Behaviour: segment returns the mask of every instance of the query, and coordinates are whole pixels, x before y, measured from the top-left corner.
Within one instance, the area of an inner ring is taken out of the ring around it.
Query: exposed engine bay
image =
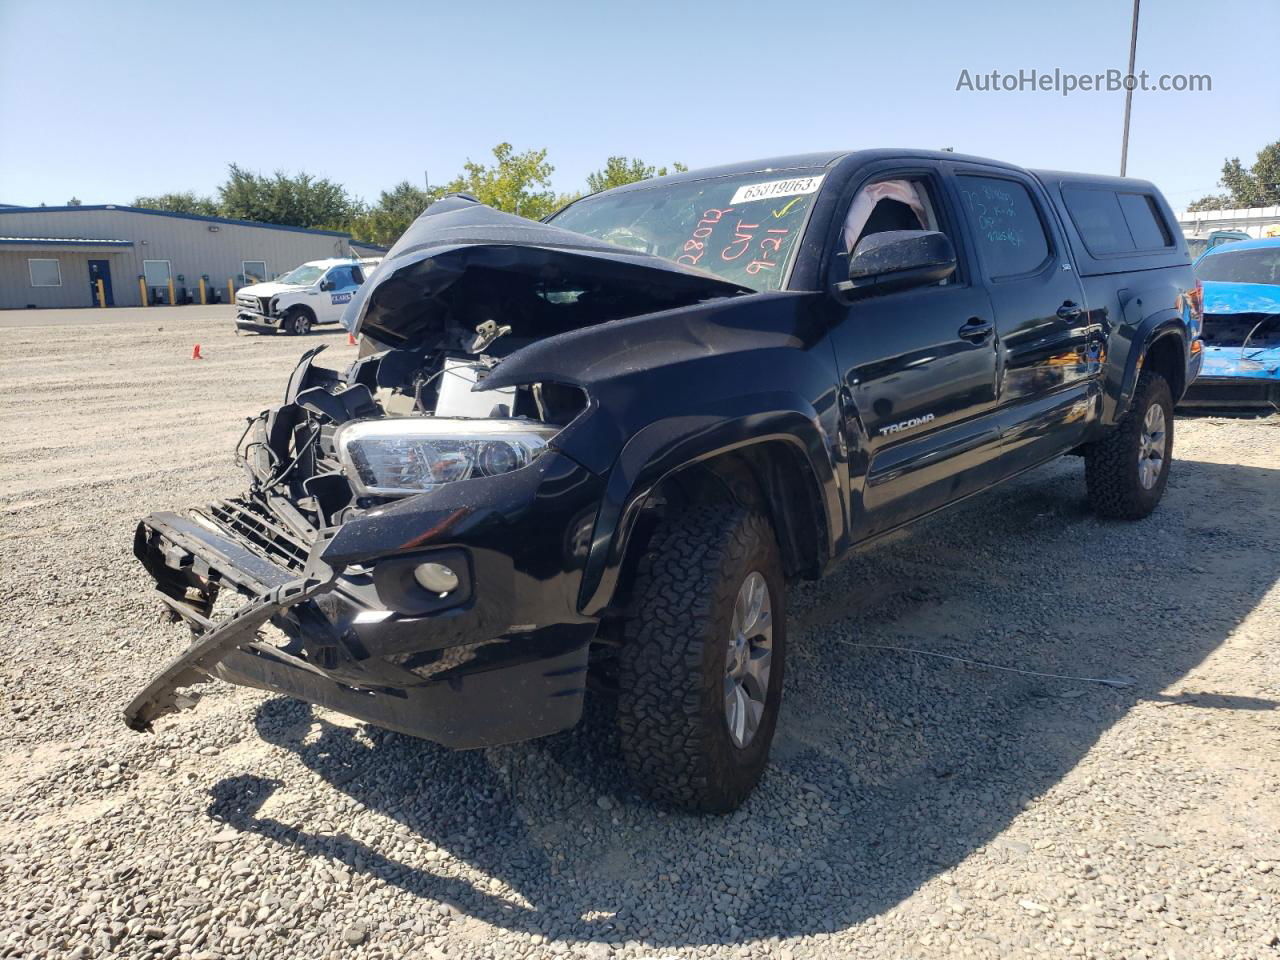
[[[291,378],[285,402],[252,418],[237,449],[245,464],[253,495],[283,494],[312,529],[341,525],[356,512],[402,496],[428,491],[445,482],[495,475],[526,465],[551,436],[584,409],[586,396],[578,388],[538,383],[474,393],[517,341],[504,342],[512,328],[489,321],[466,333],[451,326],[430,350],[392,348],[361,357],[343,375],[313,363],[323,347],[306,353]],[[379,437],[369,422],[398,420],[384,435],[382,453],[360,449]],[[393,453],[408,461],[398,467],[385,461]],[[378,483],[395,471],[397,484]],[[416,436],[421,440],[417,448],[406,445]]]
[[[420,218],[350,303],[343,325],[362,336],[361,357],[342,374],[314,365],[318,349],[305,354],[290,380],[285,402],[252,420],[238,448],[248,470],[254,497],[282,493],[306,525],[300,532],[340,525],[358,511],[457,480],[496,475],[527,465],[588,404],[586,393],[578,386],[538,381],[487,387],[486,380],[523,348],[615,320],[660,312],[744,291],[733,284],[646,254],[639,254],[578,234],[493,211],[461,196],[436,203]]]
[[[1253,313],[1205,314],[1202,335],[1206,346],[1234,346],[1246,349],[1274,349],[1280,346],[1280,313]]]
[[[1187,390],[1182,402],[1183,407],[1268,411],[1280,409],[1280,313],[1268,311],[1243,311],[1235,312],[1205,313],[1203,323],[1204,360],[1200,374]]]

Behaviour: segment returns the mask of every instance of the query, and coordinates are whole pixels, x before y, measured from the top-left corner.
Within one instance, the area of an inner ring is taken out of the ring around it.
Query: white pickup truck
[[[337,323],[356,291],[380,260],[327,259],[308,262],[273,280],[246,286],[236,293],[237,318],[236,323],[237,330],[261,332],[282,332],[304,336],[314,324]]]

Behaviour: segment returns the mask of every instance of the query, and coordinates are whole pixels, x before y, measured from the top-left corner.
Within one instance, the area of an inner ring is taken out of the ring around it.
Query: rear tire
[[[1169,384],[1159,373],[1147,370],[1140,375],[1131,406],[1119,424],[1103,438],[1088,445],[1085,449],[1087,490],[1092,507],[1101,516],[1119,519],[1138,520],[1150,515],[1161,498],[1168,480],[1173,442],[1173,401]]]
[[[283,326],[288,334],[296,336],[303,336],[308,334],[314,322],[314,316],[305,308],[297,308],[286,315]]]
[[[751,793],[766,766],[781,700],[785,651],[785,586],[775,534],[767,519],[734,503],[695,504],[658,525],[639,564],[633,587],[634,615],[627,624],[619,659],[618,720],[623,757],[637,785],[661,801],[692,810],[727,813],[737,808]]]

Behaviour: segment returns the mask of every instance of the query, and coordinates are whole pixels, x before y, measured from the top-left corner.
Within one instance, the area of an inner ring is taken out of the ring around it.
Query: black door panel
[[[850,185],[845,210],[855,210],[859,190],[888,180],[913,185],[914,198],[899,186],[891,192],[912,224],[947,234],[956,250],[957,271],[944,282],[870,296],[852,303],[832,329],[832,341],[841,374],[841,396],[846,415],[850,472],[849,503],[852,535],[858,539],[911,520],[985,484],[988,462],[999,446],[999,432],[992,420],[996,404],[996,320],[986,289],[975,282],[976,268],[955,206],[946,193],[937,163],[913,161],[911,165],[882,164],[864,180]],[[859,236],[875,231],[877,205]],[[834,262],[847,272],[847,257],[837,256]]]
[[[1022,323],[1011,321],[1010,328],[1002,337],[1003,368],[1000,387],[1000,404],[1014,404],[1081,380],[1096,378],[1101,370],[1102,327],[1089,322],[1082,313],[1074,321],[1025,316]],[[1035,313],[1029,303],[1016,303],[1012,297],[1000,297],[1005,307],[1026,314]]]
[[[1018,405],[1001,408],[1000,417],[1002,473],[1007,475],[1028,468],[1062,453],[1064,437],[1077,434],[1099,416],[1101,403],[1101,381],[1095,379],[1075,383],[1068,387],[1043,394]]]
[[[949,427],[884,448],[873,460],[863,497],[865,524],[863,532],[870,535],[904,523],[926,511],[979,490],[996,480],[994,462],[1000,452],[1001,432],[993,417],[986,415],[955,423]]]
[[[998,410],[1005,426],[1027,420],[1027,430],[1039,438],[1031,446],[1041,460],[1072,448],[1083,440],[1096,415],[1091,407],[1082,418],[1075,401],[1088,392],[1082,388],[1100,378],[1105,330],[1086,309],[1082,285],[1074,269],[1059,224],[1038,183],[1018,173],[957,163],[951,166],[953,186],[987,283],[996,324],[998,379]],[[1004,464],[1010,474],[1027,465],[1020,454]],[[1057,414],[1045,413],[1045,405]],[[1061,391],[1067,396],[1053,399]]]
[[[856,535],[869,535],[929,511],[956,495],[950,477],[958,471],[955,484],[966,492],[979,478],[964,476],[975,462],[983,462],[986,455],[973,453],[973,445],[998,446],[998,431],[978,425],[951,430],[991,413],[995,406],[995,349],[992,337],[966,339],[959,334],[970,318],[991,323],[989,301],[983,289],[953,285],[928,287],[856,302],[832,334],[851,414],[857,419],[867,476],[861,505],[852,504]]]

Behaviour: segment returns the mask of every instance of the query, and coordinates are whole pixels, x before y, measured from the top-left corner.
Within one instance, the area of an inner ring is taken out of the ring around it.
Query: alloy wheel
[[[768,584],[761,572],[752,571],[745,579],[738,592],[731,621],[723,687],[725,719],[733,742],[740,750],[749,745],[758,730],[764,713],[769,684],[773,646],[773,631],[771,602]]]
[[[1154,402],[1145,413],[1139,440],[1138,461],[1139,480],[1143,488],[1149,490],[1156,485],[1164,467],[1166,438],[1166,417],[1162,406]]]

